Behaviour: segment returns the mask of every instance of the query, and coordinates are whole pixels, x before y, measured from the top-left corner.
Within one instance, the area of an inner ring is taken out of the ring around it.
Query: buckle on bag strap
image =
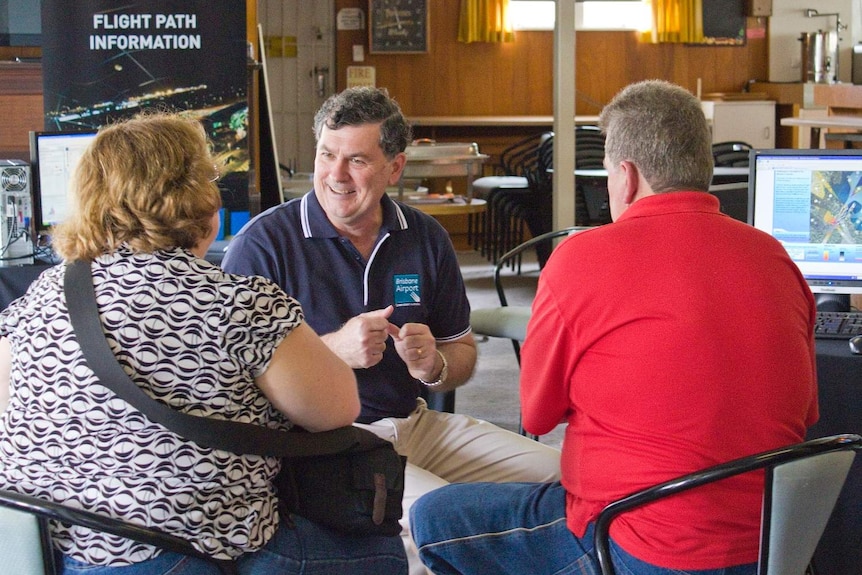
[[[373,501],[372,522],[377,525],[382,524],[385,518],[387,495],[387,482],[385,474],[381,473],[374,473],[374,485],[375,491]]]

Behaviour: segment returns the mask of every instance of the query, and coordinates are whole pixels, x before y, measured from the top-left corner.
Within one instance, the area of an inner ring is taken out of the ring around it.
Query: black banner
[[[248,81],[246,25],[246,4],[244,0],[154,0],[123,2],[112,0],[42,0],[42,62],[44,82],[45,130],[77,130],[92,129],[150,108],[189,113],[203,122],[212,141],[222,175],[226,208],[247,209],[249,159],[248,148]]]

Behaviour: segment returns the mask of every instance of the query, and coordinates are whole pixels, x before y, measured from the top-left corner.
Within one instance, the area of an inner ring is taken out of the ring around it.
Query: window
[[[642,0],[578,0],[575,5],[575,29],[580,30],[649,30],[651,25],[650,5]],[[551,0],[510,0],[510,17],[515,30],[553,30],[555,19],[555,2]]]
[[[515,30],[553,30],[555,21],[555,3],[553,0],[549,1],[529,0],[510,0],[509,16]]]

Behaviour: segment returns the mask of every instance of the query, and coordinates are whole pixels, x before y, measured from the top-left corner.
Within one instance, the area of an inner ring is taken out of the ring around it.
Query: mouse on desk
[[[851,353],[859,355],[862,354],[862,335],[858,335],[849,339],[849,345]]]

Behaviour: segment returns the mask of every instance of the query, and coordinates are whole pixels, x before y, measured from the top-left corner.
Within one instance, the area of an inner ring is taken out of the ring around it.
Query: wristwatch
[[[448,365],[447,361],[445,357],[439,350],[435,350],[438,355],[442,360],[443,366],[438,377],[435,381],[429,382],[421,379],[418,380],[426,386],[431,387],[439,386],[444,383],[448,375]]]

